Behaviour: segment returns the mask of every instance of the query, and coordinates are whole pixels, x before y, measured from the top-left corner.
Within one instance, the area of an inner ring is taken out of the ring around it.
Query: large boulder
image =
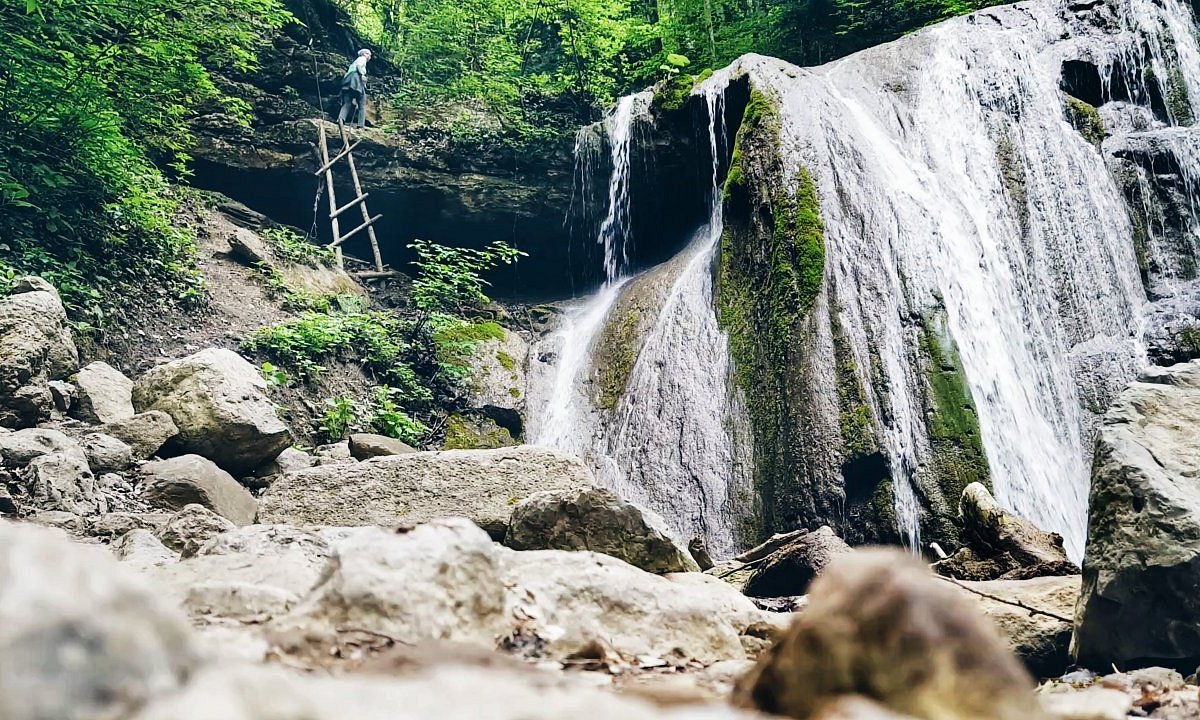
[[[54,405],[48,382],[68,376],[78,368],[78,352],[72,339],[65,310],[57,291],[42,278],[21,278],[16,284],[11,295],[0,300],[0,427],[23,427],[32,425],[48,417]]]
[[[1089,506],[1088,540],[1083,565],[1083,589],[1077,610],[1073,652],[1080,665],[1097,668],[1188,663],[1190,671],[1200,653],[1200,594],[1195,591],[1200,582],[1200,431],[1200,360],[1186,364],[1152,369],[1128,387],[1104,417],[1096,449]]]
[[[41,428],[27,428],[16,432],[0,433],[0,462],[10,467],[23,467],[38,457],[49,454],[80,450],[79,444],[63,433],[56,430]]]
[[[809,585],[826,566],[840,555],[850,552],[850,547],[826,525],[815,531],[798,536],[762,559],[745,585],[744,593],[753,597],[789,597],[805,595]]]
[[[29,493],[29,502],[39,509],[62,511],[81,516],[100,514],[108,510],[107,502],[99,488],[82,450],[77,448],[40,456],[31,461],[23,473],[23,478]]]
[[[130,467],[133,462],[133,452],[130,445],[114,437],[100,433],[89,433],[82,438],[80,444],[87,458],[89,465],[94,473],[102,474],[121,471]]]
[[[146,463],[140,470],[143,497],[149,502],[160,507],[181,510],[191,504],[197,504],[209,509],[238,525],[247,525],[254,522],[257,511],[257,500],[231,476],[209,460],[197,455],[185,455],[178,457]]]
[[[961,581],[954,585],[966,600],[971,601],[992,621],[1013,650],[1035,677],[1057,677],[1070,666],[1069,653],[1074,608],[1079,596],[1081,578],[1076,576],[1051,576],[1017,580]]]
[[[133,382],[118,370],[101,361],[95,361],[81,368],[75,377],[76,401],[72,408],[72,415],[88,423],[100,424],[128,419],[135,414],[132,399]]]
[[[660,573],[699,571],[699,567],[685,548],[673,539],[665,522],[656,514],[624,500],[610,490],[594,487],[582,487],[567,490],[538,492],[518,503],[514,510],[504,543],[515,550],[588,550],[616,557],[649,572]]]
[[[979,611],[944,582],[935,579],[921,561],[901,551],[880,549],[855,552],[838,557],[812,585],[807,608],[799,615],[785,635],[738,684],[736,703],[770,713],[808,719],[824,705],[845,695],[863,694],[896,713],[939,720],[1039,720],[1043,716],[1033,696],[1033,680]]]
[[[117,438],[130,446],[136,459],[147,459],[155,455],[165,443],[178,435],[179,431],[170,415],[160,411],[147,411],[125,419],[113,421],[96,428],[99,432]]]
[[[1062,535],[1041,530],[1032,523],[1012,513],[999,504],[982,483],[972,483],[965,488],[959,503],[959,514],[967,547],[962,548],[953,556],[936,564],[935,571],[942,575],[967,580],[1021,579],[1031,577],[1077,575],[1080,569],[1066,556]]]
[[[156,700],[131,720],[278,720],[291,717],[309,720],[341,720],[348,717],[366,720],[480,720],[580,720],[754,720],[757,716],[721,704],[661,708],[644,700],[600,689],[576,677],[551,675],[533,670],[448,663],[393,678],[365,674],[337,677],[292,672],[279,668],[211,668],[197,677],[183,692]]]
[[[538,491],[571,489],[595,485],[591,473],[578,459],[551,450],[534,447],[514,447],[495,450],[428,452],[382,457],[358,464],[322,466],[287,474],[276,480],[261,498],[259,522],[319,526],[393,525],[427,521],[446,516],[466,516],[498,539],[503,538],[515,504]]]
[[[198,622],[254,618],[260,622],[286,613],[318,583],[333,551],[331,541],[342,534],[335,530],[331,534],[282,526],[255,525],[213,535],[192,551],[185,543],[183,561],[156,565],[150,570],[154,580]]]
[[[238,354],[226,349],[209,348],[187,357],[156,366],[139,378],[134,387],[133,402],[140,411],[160,410],[171,416],[180,432],[174,442],[182,451],[206,456],[225,469],[238,475],[250,473],[272,460],[292,442],[288,427],[278,417],[275,406],[266,395],[267,385],[256,368]]]
[[[0,716],[8,720],[86,720],[99,717],[125,717],[141,703],[179,686],[196,664],[188,626],[179,611],[170,607],[127,569],[122,568],[102,549],[70,544],[60,532],[0,522]]]
[[[200,548],[212,538],[223,533],[236,530],[237,526],[228,519],[199,504],[189,504],[168,519],[157,535],[163,545],[181,554],[185,558],[195,555]]]
[[[721,581],[699,574],[651,575],[612,557],[586,552],[540,551],[519,552],[494,544],[482,530],[461,518],[428,523],[402,534],[375,528],[361,528],[334,542],[335,550],[319,584],[292,613],[278,621],[276,629],[320,634],[350,627],[409,643],[434,638],[512,649],[561,659],[600,640],[622,655],[675,656],[707,662],[745,657],[741,636],[766,616],[745,597]]]

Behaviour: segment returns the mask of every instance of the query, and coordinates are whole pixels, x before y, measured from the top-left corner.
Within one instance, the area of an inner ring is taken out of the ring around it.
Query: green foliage
[[[559,3],[540,0],[413,0],[404,4],[386,0],[342,0],[364,33],[390,51],[404,71],[400,111],[417,110],[439,101],[485,107],[505,129],[523,133],[545,127],[545,118],[576,120],[595,116],[595,108],[612,102],[615,96],[665,77],[678,76],[695,63],[717,68],[750,51],[771,55],[803,65],[819,64],[889,40],[934,22],[995,4],[997,0],[571,0]]]
[[[245,350],[261,353],[294,372],[301,379],[312,380],[325,371],[324,362],[333,359],[359,360],[369,369],[388,381],[407,391],[414,397],[429,397],[426,388],[412,387],[417,377],[403,359],[410,348],[404,337],[414,332],[412,323],[384,313],[337,313],[307,312],[298,317],[258,330],[243,343]]]
[[[260,367],[260,373],[269,386],[274,387],[282,387],[288,385],[288,378],[286,372],[269,362],[263,362]]]
[[[461,313],[484,306],[491,301],[482,290],[488,283],[482,278],[482,273],[500,266],[511,264],[526,254],[501,241],[495,241],[485,249],[455,248],[417,239],[409,245],[419,255],[415,263],[418,273],[410,292],[409,301],[418,309],[430,312],[454,312]]]
[[[204,66],[249,69],[258,43],[288,17],[276,0],[220,0],[198,3],[175,0],[131,0],[121,3],[88,3],[71,0],[38,3],[21,0],[0,0],[0,209],[0,236],[8,247],[5,258],[16,270],[40,274],[57,285],[74,317],[90,326],[106,322],[105,300],[158,292],[163,299],[194,299],[203,294],[193,256],[195,239],[173,221],[179,201],[147,158],[150,153],[182,170],[190,140],[187,118],[204,103],[222,101]]]
[[[312,243],[294,230],[284,226],[263,229],[260,235],[279,259],[291,263],[316,267],[329,266],[334,262],[335,252],[332,248]]]
[[[370,432],[398,439],[410,445],[419,446],[430,430],[425,424],[413,418],[401,408],[401,403],[405,402],[404,391],[384,385],[373,387],[366,402],[347,396],[329,397],[325,402],[326,411],[321,420],[319,428],[324,437],[331,441],[342,440],[352,432]]]

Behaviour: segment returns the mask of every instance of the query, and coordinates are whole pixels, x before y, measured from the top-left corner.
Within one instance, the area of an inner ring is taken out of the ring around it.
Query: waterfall
[[[1192,107],[1200,96],[1200,57],[1191,11],[1177,0],[1127,0],[1121,33],[1082,33],[1070,13],[1055,3],[1028,3],[951,21],[911,37],[811,71],[753,55],[741,60],[739,70],[778,99],[783,119],[781,139],[791,174],[805,167],[816,178],[826,229],[827,260],[840,318],[860,368],[877,359],[884,373],[870,400],[877,418],[884,418],[887,453],[895,476],[898,515],[909,537],[916,537],[913,477],[929,454],[930,437],[922,413],[922,376],[914,348],[914,319],[930,308],[942,308],[973,397],[997,499],[1036,523],[1063,534],[1070,557],[1081,558],[1085,539],[1091,443],[1096,415],[1145,362],[1140,336],[1145,299],[1124,199],[1099,150],[1066,121],[1060,80],[1064,61],[1084,56],[1095,62],[1102,77],[1137,67],[1136,77],[1120,78],[1131,87],[1140,81],[1143,65],[1185,84]],[[1174,148],[1188,171],[1200,156],[1181,136]]]
[[[551,389],[543,421],[531,423],[533,441],[581,455],[593,465],[601,484],[662,515],[680,540],[704,537],[713,556],[724,557],[735,553],[736,519],[750,517],[752,467],[748,457],[749,439],[740,398],[732,388],[727,339],[718,327],[713,304],[712,267],[722,232],[719,174],[724,132],[724,86],[711,82],[705,89],[712,160],[709,216],[680,257],[635,279],[619,275],[627,265],[630,135],[627,123],[642,97],[624,98],[609,117],[613,170],[609,188],[609,210],[600,230],[608,281],[595,295],[565,312],[562,326],[543,346],[556,356],[551,380],[541,384]],[[622,295],[636,284],[668,283],[664,296],[614,408],[599,411],[589,397],[589,370],[594,344]]]

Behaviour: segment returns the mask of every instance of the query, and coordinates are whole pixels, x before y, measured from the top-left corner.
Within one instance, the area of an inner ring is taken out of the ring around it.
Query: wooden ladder
[[[366,205],[366,200],[370,193],[363,193],[352,152],[361,141],[350,143],[344,123],[338,122],[342,145],[337,154],[331,158],[324,121],[318,121],[320,158],[322,166],[313,173],[317,176],[324,175],[328,196],[333,239],[329,246],[334,248],[339,267],[343,267],[342,244],[363,230],[367,231],[373,255],[375,272],[355,273],[360,277],[386,277],[395,273],[384,270],[374,225],[383,215],[371,216]],[[347,160],[356,195],[354,199],[342,206],[337,205],[332,167],[342,159]],[[343,214],[356,207],[360,208],[362,223],[345,233],[341,233],[339,219]]]

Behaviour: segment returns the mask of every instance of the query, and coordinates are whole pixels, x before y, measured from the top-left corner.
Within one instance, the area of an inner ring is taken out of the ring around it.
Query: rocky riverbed
[[[770,712],[800,718],[1196,718],[1198,688],[1184,679],[1195,648],[1179,629],[1196,625],[1190,588],[1191,487],[1198,464],[1193,427],[1200,418],[1200,363],[1156,370],[1129,388],[1104,422],[1093,493],[1093,532],[1081,580],[1059,537],[1010,514],[980,484],[966,488],[958,512],[968,545],[933,568],[898,550],[854,550],[827,528],[783,534],[734,558],[709,558],[701,544],[684,545],[658,516],[595,484],[591,471],[576,458],[532,446],[473,451],[417,452],[389,439],[363,435],[306,452],[295,448],[257,369],[233,351],[213,347],[165,361],[132,379],[100,361],[82,365],[57,292],[41,278],[25,278],[0,303],[0,513],[0,716],[14,720],[61,718],[246,719],[371,717],[532,718],[747,718]],[[1124,667],[1128,672],[1098,676],[1072,667],[1072,633],[1077,656],[1093,669]]]

